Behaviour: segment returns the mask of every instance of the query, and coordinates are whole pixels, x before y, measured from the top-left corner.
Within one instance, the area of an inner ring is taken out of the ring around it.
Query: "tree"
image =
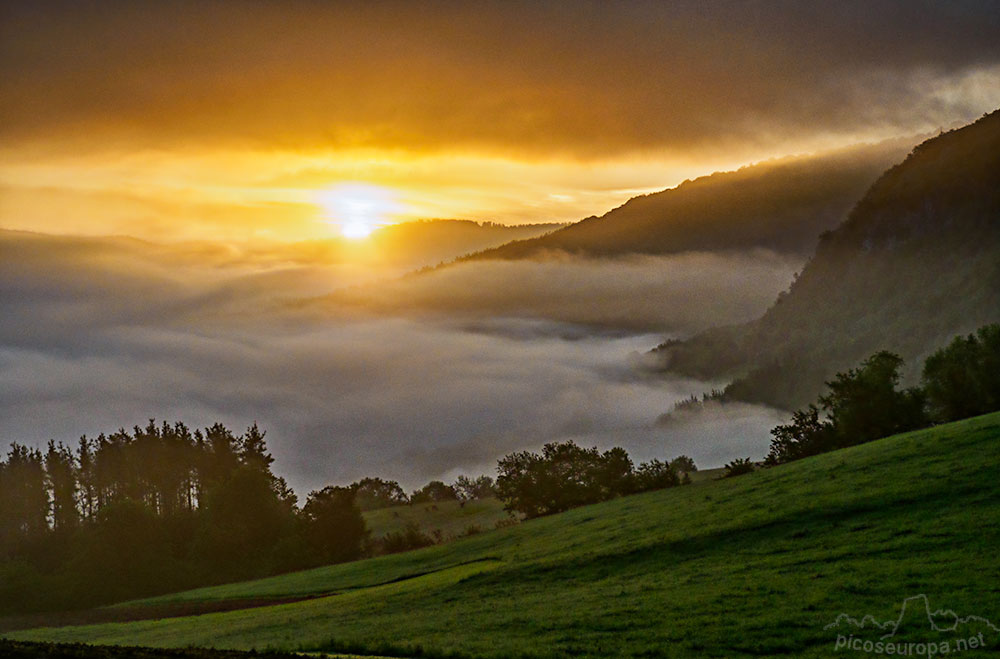
[[[53,441],[49,441],[45,458],[46,485],[51,495],[51,516],[53,529],[59,531],[66,531],[73,528],[77,525],[79,518],[76,499],[77,491],[76,469],[72,452],[61,443],[57,445]]]
[[[46,482],[43,455],[37,450],[15,443],[11,445],[3,472],[3,507],[6,511],[6,535],[12,544],[40,537],[48,530],[48,517],[50,502]]]
[[[791,423],[777,426],[771,430],[772,438],[769,454],[765,460],[766,465],[775,465],[832,450],[835,446],[833,423],[821,418],[819,409],[811,403],[806,409],[797,411],[793,415]]]
[[[899,370],[904,361],[897,355],[887,351],[881,351],[866,359],[859,368],[836,374],[834,380],[826,383],[830,393],[820,397],[820,402],[829,415],[838,447],[854,445],[913,429],[926,426],[923,393],[916,387],[898,392]]]
[[[827,382],[828,393],[818,399],[823,412],[814,404],[794,413],[790,424],[776,426],[771,432],[773,438],[765,464],[774,465],[835,449],[862,443],[925,426],[927,419],[924,409],[924,393],[918,388],[897,390],[902,359],[891,352],[883,351],[870,356],[858,367],[836,375],[832,381]]]
[[[227,479],[215,485],[208,491],[198,549],[214,570],[232,577],[240,577],[271,570],[278,558],[274,554],[274,549],[284,534],[293,531],[294,519],[292,513],[274,491],[270,475],[245,464],[234,470]]]
[[[458,499],[458,494],[453,487],[437,480],[430,482],[419,490],[413,492],[410,497],[410,503],[416,503],[453,501]]]
[[[99,601],[110,601],[123,599],[136,592],[154,592],[163,581],[166,546],[162,525],[149,505],[133,499],[125,499],[109,504],[101,509],[87,537],[80,565],[85,566],[86,572],[77,574],[76,578],[94,592]]]
[[[633,462],[626,451],[620,447],[614,447],[603,454],[595,472],[596,482],[601,491],[599,497],[602,500],[635,492],[634,467]]]
[[[679,473],[694,473],[698,470],[693,459],[685,455],[680,455],[670,462],[670,466]]]
[[[95,513],[97,504],[96,486],[94,478],[94,457],[91,441],[85,436],[81,436],[77,450],[77,476],[79,491],[80,511],[83,518],[90,520]]]
[[[302,512],[308,526],[307,534],[314,549],[324,561],[334,563],[357,559],[361,554],[363,544],[369,534],[360,509],[356,502],[356,490],[351,487],[328,486],[318,491],[310,492]]]
[[[957,337],[947,346],[935,352],[925,361],[922,377],[922,384],[926,397],[929,414],[935,420],[941,422],[952,421],[993,411],[1000,410],[1000,324],[992,324],[980,328],[975,334]]]
[[[354,483],[350,487],[354,490],[356,502],[362,511],[374,510],[404,504],[408,502],[407,496],[398,482],[385,480],[378,478],[368,477]]]
[[[602,455],[596,448],[583,449],[571,441],[545,444],[540,454],[521,452],[508,455],[499,461],[496,491],[505,504],[505,509],[522,513],[527,517],[534,517],[563,511],[578,506],[596,502],[633,491],[634,486],[632,461],[621,448],[611,449]]]
[[[495,485],[494,481],[490,476],[482,475],[474,479],[460,474],[452,486],[458,494],[459,498],[465,501],[484,499],[491,498],[496,496]]]
[[[270,468],[274,461],[266,446],[265,438],[266,432],[260,430],[255,421],[237,441],[237,453],[241,463],[264,472],[270,472]]]
[[[539,455],[526,451],[508,454],[498,462],[498,476],[496,480],[496,487],[499,498],[504,501],[506,510],[519,512],[530,518],[546,514],[552,506],[552,502],[547,500],[546,495],[542,490],[543,482],[546,477],[544,470],[544,459]]]
[[[237,469],[240,463],[240,443],[230,430],[219,422],[205,430],[202,451],[203,459],[199,469],[203,488],[225,481],[233,471]]]

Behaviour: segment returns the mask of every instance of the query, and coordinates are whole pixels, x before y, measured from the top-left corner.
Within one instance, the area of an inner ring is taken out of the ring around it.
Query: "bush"
[[[551,443],[544,446],[541,454],[521,452],[508,455],[499,462],[496,489],[507,510],[519,512],[529,518],[563,511],[575,507],[637,492],[674,486],[680,483],[677,471],[670,464],[656,460],[642,464],[636,469],[626,451],[618,446],[600,454],[597,448],[584,449],[570,441],[562,443]]]
[[[677,471],[673,465],[655,459],[649,462],[641,464],[635,473],[636,491],[647,491],[668,488],[680,484],[680,479]]]
[[[389,533],[373,543],[372,554],[386,554],[403,552],[436,544],[434,538],[422,532],[416,522],[410,522],[400,531]]]
[[[722,478],[729,478],[738,476],[756,471],[756,464],[749,458],[738,458],[725,465],[725,471]]]

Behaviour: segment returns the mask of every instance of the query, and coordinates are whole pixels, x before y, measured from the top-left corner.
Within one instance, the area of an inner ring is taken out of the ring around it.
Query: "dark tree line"
[[[450,484],[435,480],[407,495],[397,481],[367,477],[348,486],[355,491],[358,504],[364,511],[391,507],[400,505],[450,501],[466,501],[492,498],[496,496],[494,481],[488,476],[484,475],[474,478],[460,474],[454,483]]]
[[[397,481],[366,477],[348,486],[329,486],[309,494],[302,508],[284,479],[275,475],[263,432],[254,424],[239,436],[221,424],[193,431],[182,423],[150,423],[146,426],[80,439],[75,448],[51,441],[43,451],[14,442],[0,461],[0,614],[83,607],[210,584],[255,577],[420,546],[435,540],[403,537],[396,543],[370,538],[361,511],[414,503],[480,499],[495,496],[493,478],[461,476],[451,485],[435,480],[408,496]]]
[[[51,441],[44,452],[14,442],[0,467],[0,613],[85,606],[355,558],[362,553],[367,534],[353,488],[327,488],[310,494],[301,511],[288,484],[270,470],[273,462],[261,430],[255,424],[238,436],[221,424],[193,431],[181,423],[157,425],[152,421],[146,426],[80,440],[75,449]]]
[[[661,489],[689,482],[688,472],[696,471],[693,461],[684,455],[669,463],[653,460],[636,468],[625,450],[617,446],[601,454],[597,448],[584,449],[571,441],[566,442],[545,444],[540,454],[526,451],[510,454],[499,461],[496,490],[507,510],[520,513],[529,518],[560,512],[579,506],[606,500],[619,496],[657,489]]]
[[[924,363],[920,387],[898,389],[903,359],[890,352],[882,351],[866,359],[859,367],[836,375],[833,380],[826,383],[828,391],[817,402],[795,412],[790,423],[777,426],[771,431],[773,438],[765,464],[774,465],[916,429],[1000,410],[1000,323],[981,327],[975,334],[957,337],[947,346],[933,353]]]

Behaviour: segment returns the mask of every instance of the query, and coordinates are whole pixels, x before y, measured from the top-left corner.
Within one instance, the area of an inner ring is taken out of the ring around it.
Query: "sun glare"
[[[402,207],[396,200],[395,195],[390,189],[368,184],[352,184],[339,184],[322,192],[319,196],[319,204],[324,208],[324,218],[328,223],[338,226],[340,232],[344,237],[354,240],[358,240],[368,237],[374,230],[389,222],[390,216],[400,211]]]

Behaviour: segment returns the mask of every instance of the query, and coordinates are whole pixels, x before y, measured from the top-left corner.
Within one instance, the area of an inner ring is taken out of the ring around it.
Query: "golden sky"
[[[434,217],[457,217],[510,223],[568,221],[603,212],[637,194],[668,187],[694,176],[784,154],[808,152],[962,124],[1000,105],[1000,18],[994,2],[871,1],[824,7],[798,2],[464,3],[182,2],[4,3],[0,17],[0,227],[58,233],[123,234],[155,239],[295,240],[336,236],[350,224]]]

